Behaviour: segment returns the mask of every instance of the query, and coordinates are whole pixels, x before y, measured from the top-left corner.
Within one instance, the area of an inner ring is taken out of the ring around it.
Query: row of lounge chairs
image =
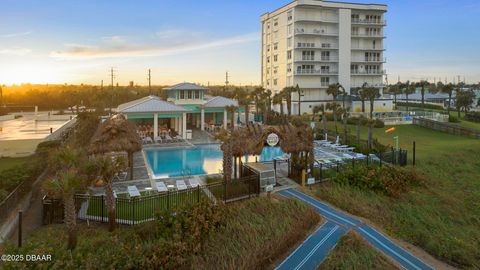
[[[200,184],[197,178],[191,178],[193,179],[189,179],[189,185],[186,184],[184,180],[178,180],[176,181],[176,185],[166,185],[165,182],[161,181],[156,182],[156,187],[155,187],[157,192],[165,192],[177,190],[179,191],[183,190],[187,190],[190,186],[190,188],[195,188],[199,186],[200,186]],[[141,196],[141,195],[138,189],[135,185],[132,185],[127,187],[127,191],[130,197],[137,197]]]
[[[142,143],[145,144],[152,144],[157,143],[159,144],[176,142],[180,142],[184,140],[180,135],[177,135],[173,137],[167,134],[163,138],[160,136],[158,136],[153,139],[149,136],[147,136],[142,139]]]

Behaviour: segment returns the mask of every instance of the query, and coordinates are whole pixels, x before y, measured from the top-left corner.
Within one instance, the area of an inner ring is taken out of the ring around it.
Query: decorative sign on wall
[[[269,146],[274,146],[278,144],[279,140],[279,139],[278,135],[274,133],[270,133],[267,137],[267,140],[266,141]]]

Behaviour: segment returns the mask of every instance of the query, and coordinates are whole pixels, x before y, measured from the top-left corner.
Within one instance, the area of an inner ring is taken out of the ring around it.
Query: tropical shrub
[[[474,122],[480,122],[480,112],[469,112],[465,114],[465,120],[471,121]]]
[[[454,123],[458,123],[461,121],[458,119],[459,118],[453,115],[450,115],[449,118],[449,122]]]
[[[367,126],[369,119],[363,116],[358,116],[360,117],[351,117],[347,119],[347,123],[351,125],[357,125],[358,122],[360,122],[360,125],[363,126]],[[382,128],[385,126],[383,121],[379,119],[375,119],[374,122],[373,127],[376,128]]]
[[[412,108],[413,107],[418,108],[431,109],[440,110],[444,110],[443,106],[442,105],[428,104],[414,103],[410,103],[409,101],[408,105],[406,102],[399,102],[397,101],[395,105],[396,105],[397,108],[399,106]]]
[[[361,189],[371,190],[375,192],[382,193],[388,196],[397,197],[408,190],[412,186],[416,186],[423,185],[427,179],[425,175],[413,169],[409,168],[408,169],[392,166],[368,166],[361,164],[354,165],[356,166],[349,165],[343,168],[337,176],[332,180],[341,185],[346,185],[355,187]]]

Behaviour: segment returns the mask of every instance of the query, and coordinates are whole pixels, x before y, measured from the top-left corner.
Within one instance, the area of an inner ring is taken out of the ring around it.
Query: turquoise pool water
[[[155,178],[167,178],[171,177],[182,176],[184,170],[193,175],[213,174],[218,173],[222,170],[222,160],[223,154],[218,144],[213,144],[209,145],[196,145],[195,147],[183,148],[148,149],[144,150],[150,167],[153,173]],[[282,150],[278,147],[265,147],[258,159],[260,161],[269,161],[284,154]],[[255,157],[245,157],[243,161],[250,162],[255,161]]]

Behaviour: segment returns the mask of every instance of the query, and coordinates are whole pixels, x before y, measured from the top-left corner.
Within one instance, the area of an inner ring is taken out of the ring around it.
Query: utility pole
[[[460,75],[457,75],[458,79],[457,82],[459,85],[461,81],[460,80]]]
[[[101,90],[103,90],[103,80],[101,80]]]
[[[115,76],[113,66],[110,70],[111,84],[111,100],[110,109],[110,113],[112,113],[113,102],[114,96],[114,80]]]
[[[148,69],[148,79],[149,91],[149,95],[153,94],[152,93],[151,88],[151,71],[152,70]]]

